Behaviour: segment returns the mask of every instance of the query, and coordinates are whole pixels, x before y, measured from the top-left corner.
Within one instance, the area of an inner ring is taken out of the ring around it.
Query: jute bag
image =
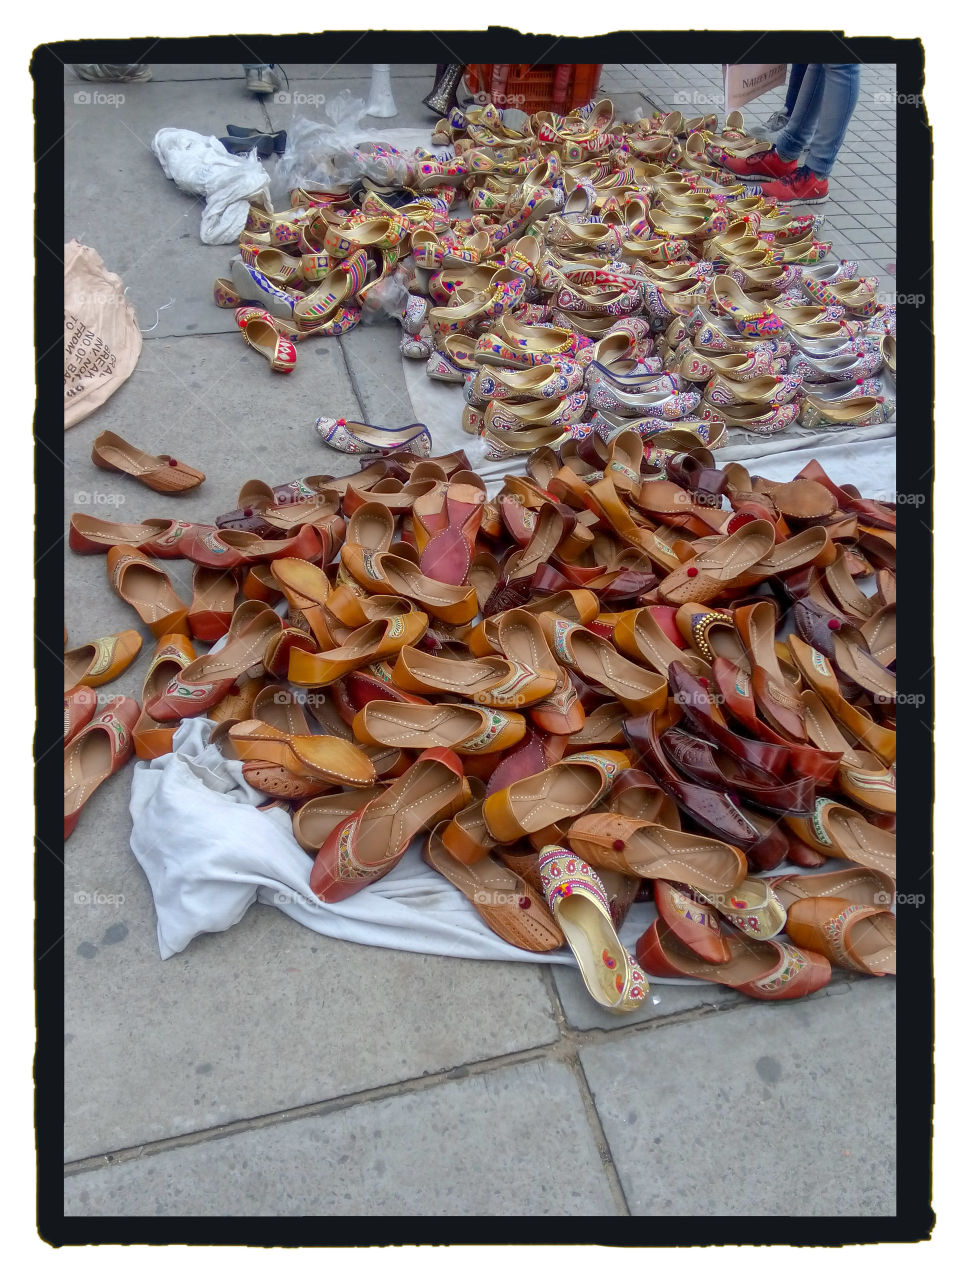
[[[100,405],[129,377],[136,365],[142,346],[142,339],[133,308],[124,297],[122,280],[116,274],[108,272],[96,251],[73,240],[65,245],[64,266],[64,425],[66,429],[81,421]]]

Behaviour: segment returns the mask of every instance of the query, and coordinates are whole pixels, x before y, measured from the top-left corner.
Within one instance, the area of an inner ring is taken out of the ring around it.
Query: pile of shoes
[[[895,341],[895,311],[878,299],[876,278],[857,279],[857,263],[828,261],[829,245],[816,240],[822,216],[784,211],[709,159],[712,142],[760,146],[744,135],[738,112],[716,136],[716,118],[686,120],[678,113],[628,124],[614,120],[612,103],[605,100],[563,119],[488,107],[454,111],[438,126],[437,141],[453,142],[455,156],[420,165],[469,194],[472,220],[451,223],[445,235],[426,225],[411,236],[415,292],[402,319],[404,355],[426,359],[429,377],[465,386],[464,429],[483,436],[489,457],[500,458],[575,436],[628,423],[650,435],[670,422],[714,424],[702,442],[719,446],[729,426],[768,436],[793,424],[831,430],[889,421],[896,411],[892,367],[882,349]]]
[[[815,462],[788,483],[775,483],[681,441],[652,451],[631,431],[538,447],[493,498],[461,452],[431,459],[399,449],[347,477],[312,476],[275,487],[253,480],[242,488],[236,509],[207,526],[160,518],[129,525],[74,513],[68,542],[80,554],[106,553],[109,582],[158,639],[141,700],[115,699],[97,716],[97,688],[134,659],[140,634],[126,632],[65,653],[65,834],[72,832],[87,798],[135,752],[145,759],[169,750],[176,725],[185,717],[209,715],[222,752],[240,761],[246,781],[291,813],[295,837],[314,860],[310,886],[321,901],[338,902],[389,873],[420,833],[426,862],[465,895],[493,931],[517,947],[544,953],[569,944],[592,998],[613,1012],[628,1013],[647,997],[649,976],[697,976],[766,1000],[799,997],[826,984],[833,965],[874,974],[895,973],[895,860],[896,640],[896,508],[835,484]],[[616,932],[637,897],[654,898],[658,917],[629,952]],[[180,556],[194,564],[193,602],[178,599],[162,561]],[[804,877],[780,864],[816,868],[840,858],[840,869]],[[223,645],[196,657],[196,641]]]

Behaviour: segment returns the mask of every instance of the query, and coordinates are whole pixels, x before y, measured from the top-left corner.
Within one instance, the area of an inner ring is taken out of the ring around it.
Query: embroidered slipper
[[[102,711],[77,733],[64,752],[64,839],[68,838],[76,827],[81,811],[96,789],[126,763],[133,753],[132,731],[140,713],[140,707],[133,698],[119,697],[110,701]]]
[[[896,838],[894,834],[867,821],[865,817],[855,810],[821,795],[817,800],[813,812],[806,816],[784,815],[785,823],[802,841],[813,849],[830,857],[844,858],[895,879],[896,875]]]
[[[427,706],[375,700],[366,704],[353,720],[354,737],[361,743],[417,750],[433,746],[445,747],[459,754],[479,755],[506,750],[516,745],[527,731],[524,717],[515,712],[495,710],[463,703],[435,703]]]
[[[602,881],[594,869],[560,845],[549,844],[541,849],[538,863],[546,901],[576,960],[588,991],[595,1001],[612,1013],[625,1014],[637,1009],[649,993],[649,983],[633,956],[624,949],[614,927],[608,897]]]
[[[769,879],[747,877],[732,892],[708,894],[711,905],[725,918],[743,933],[760,940],[769,940],[782,931],[787,921],[787,910],[774,891],[773,882]]]
[[[450,855],[443,842],[444,828],[434,828],[422,851],[423,860],[464,894],[490,929],[510,944],[525,950],[542,953],[556,950],[564,944],[564,937],[539,893],[533,893],[521,877],[505,866],[486,855],[467,866]]]
[[[172,494],[195,488],[206,479],[203,473],[165,454],[155,456],[133,446],[111,431],[105,431],[95,439],[92,450],[92,462],[104,469],[129,474],[155,491]]]
[[[142,645],[140,633],[131,629],[103,637],[64,653],[64,694],[70,693],[82,685],[96,687],[112,681],[132,663],[138,654]]]
[[[424,652],[406,645],[397,655],[392,670],[392,679],[400,689],[419,694],[455,694],[482,705],[514,709],[525,708],[540,701],[555,690],[558,680],[559,672],[534,669],[496,654],[471,660],[452,659]]]
[[[188,637],[180,634],[165,634],[160,637],[143,682],[141,704],[145,708],[150,701],[164,690],[178,673],[196,659],[196,654]],[[155,759],[172,751],[172,741],[177,726],[158,722],[143,709],[132,729],[134,746],[137,757],[141,759]]]
[[[238,256],[231,262],[231,277],[235,292],[242,301],[249,302],[265,310],[272,316],[289,322],[292,321],[295,298],[275,284],[262,272]]]
[[[179,633],[184,627],[188,610],[187,604],[176,595],[168,574],[138,550],[112,547],[107,555],[106,566],[112,588],[118,595],[134,608],[142,620],[147,623],[156,638],[169,633]]]
[[[731,987],[757,999],[773,1000],[800,998],[820,989],[830,981],[832,971],[829,962],[816,952],[802,950],[788,943],[756,940],[740,934],[729,934],[726,939],[731,952],[731,960],[720,964],[711,964],[702,959],[671,934],[662,920],[657,919],[637,942],[638,960],[651,976],[666,978],[696,978]]]
[[[358,808],[332,831],[318,848],[310,878],[310,888],[322,902],[340,901],[379,879],[394,868],[413,839],[420,831],[450,817],[467,803],[471,791],[464,784],[462,765],[452,752],[444,748],[435,748],[423,752],[404,774],[372,800]]]
[[[231,690],[237,680],[262,663],[268,644],[281,630],[281,621],[277,614],[260,601],[245,601],[235,611],[225,643],[218,652],[205,654],[185,667],[144,709],[153,719],[164,722],[202,714],[217,705]]]
[[[254,350],[268,360],[271,370],[280,373],[290,373],[295,366],[297,357],[294,343],[280,333],[276,323],[267,314],[260,317],[249,317],[241,327],[241,334],[245,342]]]
[[[740,885],[747,874],[747,862],[740,849],[716,839],[675,830],[610,812],[592,812],[576,819],[567,830],[567,839],[572,849],[595,865],[641,878],[677,881],[706,892],[721,894]]]
[[[788,912],[794,904],[800,901],[822,897],[843,899],[847,902],[888,908],[894,903],[896,894],[894,879],[878,871],[852,866],[837,871],[811,875],[784,875],[771,877],[769,882],[777,897]]]
[[[789,635],[787,641],[790,651],[807,687],[817,693],[833,716],[851,735],[857,745],[865,747],[887,765],[892,765],[896,759],[896,732],[877,723],[843,698],[833,667],[825,656],[795,635]]]
[[[96,713],[99,705],[98,695],[88,685],[80,685],[64,695],[64,746],[68,746],[79,731],[87,725]]]
[[[797,945],[826,956],[833,965],[877,976],[896,973],[896,915],[880,906],[854,903],[837,897],[816,897],[797,901],[791,906],[787,918],[787,934]]]
[[[422,423],[414,423],[404,427],[389,428],[321,416],[316,423],[316,429],[322,440],[331,447],[345,453],[358,454],[370,454],[387,453],[393,450],[407,450],[421,457],[429,456],[432,446],[432,440],[428,430]]]
[[[718,912],[701,895],[686,891],[683,886],[663,879],[653,881],[653,893],[660,919],[668,930],[702,959],[712,964],[720,964],[730,960],[731,954],[726,935],[722,932]]]

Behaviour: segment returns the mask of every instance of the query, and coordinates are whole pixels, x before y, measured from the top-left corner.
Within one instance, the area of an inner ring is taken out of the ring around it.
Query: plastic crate
[[[552,111],[562,115],[589,102],[596,95],[603,64],[468,64],[465,79],[466,90],[478,101],[489,101],[498,107],[516,107],[530,114],[540,111]]]

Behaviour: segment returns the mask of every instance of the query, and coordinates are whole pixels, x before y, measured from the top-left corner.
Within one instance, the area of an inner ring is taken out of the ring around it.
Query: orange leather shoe
[[[141,619],[149,626],[155,638],[168,634],[179,633],[185,627],[188,605],[176,595],[168,574],[138,550],[112,547],[107,555],[107,570],[113,590],[136,610]]]
[[[290,733],[259,720],[246,720],[233,725],[229,731],[230,744],[237,758],[277,764],[296,776],[324,782],[332,786],[368,787],[376,780],[376,772],[370,758],[355,745],[333,736],[310,734],[306,736]]]
[[[857,811],[821,795],[816,801],[813,812],[803,816],[784,814],[784,822],[802,841],[813,849],[829,857],[844,858],[894,879],[896,875],[896,835],[870,822]]]
[[[546,829],[565,819],[578,816],[590,809],[604,797],[618,774],[630,767],[630,758],[621,751],[579,752],[540,772],[521,779],[489,795],[484,802],[483,814],[489,830],[497,841],[510,843],[528,834]]]
[[[197,657],[188,636],[173,633],[161,636],[145,676],[142,690],[141,703],[144,708],[157,696],[162,693],[177,675]],[[172,741],[177,725],[154,720],[144,709],[133,728],[134,749],[139,759],[155,759],[172,751]]]
[[[612,644],[581,625],[544,613],[537,618],[556,659],[593,684],[599,685],[621,701],[632,714],[661,710],[667,702],[667,682],[665,677],[625,658]]]
[[[259,601],[245,601],[236,609],[224,646],[216,653],[208,653],[192,662],[173,678],[165,689],[148,703],[145,710],[153,719],[164,722],[202,714],[215,707],[229,692],[239,678],[262,663],[268,646],[281,630],[281,620],[275,612]]]
[[[310,878],[310,888],[322,902],[340,901],[381,878],[394,868],[413,839],[422,830],[450,816],[465,804],[462,766],[456,755],[444,748],[435,748],[422,753],[406,773],[375,798],[338,825],[327,837],[318,850]]]
[[[105,431],[94,440],[92,451],[92,461],[101,468],[130,475],[155,491],[172,494],[195,488],[205,480],[204,473],[165,454],[154,456],[130,444],[111,431]]]
[[[477,593],[472,586],[456,586],[427,577],[411,562],[392,552],[367,552],[357,546],[345,544],[341,553],[341,562],[352,577],[371,593],[399,595],[412,600],[418,607],[441,621],[456,624],[471,623],[478,611]]]
[[[393,667],[393,679],[399,688],[419,694],[455,694],[483,705],[515,709],[527,707],[542,700],[556,689],[560,672],[539,671],[496,654],[473,660],[456,660],[425,653],[411,646],[405,646],[398,654]]]
[[[637,942],[637,960],[651,976],[666,978],[695,978],[725,985],[757,999],[774,1000],[799,998],[820,989],[830,981],[831,967],[828,961],[816,952],[803,950],[787,943],[754,940],[742,934],[725,935],[732,956],[726,963],[712,964],[702,959],[670,933],[662,920],[656,919]]]
[[[385,789],[384,785],[376,784],[370,787],[358,790],[340,791],[310,799],[294,812],[292,821],[294,836],[304,850],[314,856],[327,838],[338,826],[383,793]]]
[[[427,628],[429,620],[425,613],[416,611],[392,617],[386,617],[370,622],[350,633],[347,639],[338,647],[315,654],[308,654],[301,650],[295,650],[290,656],[288,678],[292,684],[313,687],[325,686],[356,669],[380,662],[395,653],[406,644],[416,644]]]
[[[124,630],[101,638],[64,653],[64,692],[68,693],[80,685],[98,687],[114,679],[132,663],[138,654],[142,645],[142,638],[136,630]]]
[[[593,865],[644,879],[664,879],[682,882],[702,891],[722,894],[740,885],[747,873],[747,860],[738,848],[716,839],[688,833],[610,812],[592,812],[577,818],[568,829],[566,838],[570,848]]]
[[[462,755],[485,755],[510,749],[520,741],[527,729],[524,716],[514,712],[495,710],[463,703],[436,703],[426,706],[382,700],[367,702],[353,720],[354,737],[361,743],[419,750],[434,746],[442,746]]]
[[[786,927],[788,935],[798,946],[820,953],[837,966],[877,976],[896,973],[896,916],[882,906],[855,903],[836,897],[816,897],[797,901],[789,908]]]
[[[133,698],[119,697],[110,701],[102,711],[77,733],[64,752],[64,839],[68,838],[76,827],[82,808],[96,789],[126,763],[133,754],[132,730],[141,709]]]

